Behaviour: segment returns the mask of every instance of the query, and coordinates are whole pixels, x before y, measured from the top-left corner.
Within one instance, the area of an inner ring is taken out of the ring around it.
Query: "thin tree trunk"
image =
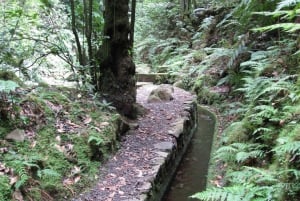
[[[75,10],[74,0],[70,0],[71,6],[71,17],[72,31],[74,35],[77,48],[78,53],[78,57],[80,65],[82,63],[83,63],[82,47],[81,46],[78,34],[76,27],[76,23]]]
[[[193,5],[194,9],[198,8],[198,5],[196,0],[193,0]]]
[[[134,37],[135,20],[136,6],[136,0],[132,0],[131,13],[131,22],[130,26],[131,24],[130,35],[130,39],[131,49],[133,49]]]
[[[74,35],[75,39],[76,47],[77,45],[77,51],[79,63],[81,66],[81,68],[86,65],[85,53],[84,52],[80,42],[79,37],[76,26],[75,6],[74,1],[74,0],[70,0],[71,8],[71,21],[72,31]],[[83,69],[79,69],[79,73],[81,76],[79,80],[81,80],[84,85],[85,81],[85,73]]]
[[[97,73],[96,71],[94,53],[92,43],[92,39],[93,21],[93,0],[88,0],[89,1],[84,4],[86,6],[85,11],[85,28],[86,26],[85,33],[87,42],[88,50],[89,72],[92,80],[92,84],[97,88],[97,76],[96,78]]]

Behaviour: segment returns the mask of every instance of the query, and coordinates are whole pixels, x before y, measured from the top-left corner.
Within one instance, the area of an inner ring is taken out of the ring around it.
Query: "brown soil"
[[[117,153],[108,160],[100,169],[100,173],[99,180],[95,187],[89,191],[78,196],[78,198],[73,199],[73,201],[138,201],[143,193],[150,187],[148,186],[154,178],[156,173],[153,168],[154,164],[152,159],[158,157],[159,150],[153,146],[156,144],[163,142],[175,142],[175,138],[167,133],[173,123],[184,114],[184,103],[194,98],[194,96],[187,92],[176,87],[173,94],[174,98],[172,101],[155,103],[147,103],[147,99],[152,89],[156,87],[153,85],[146,85],[139,88],[137,92],[137,102],[147,108],[149,112],[145,115],[137,119],[138,128],[130,131],[122,138],[120,148]]]

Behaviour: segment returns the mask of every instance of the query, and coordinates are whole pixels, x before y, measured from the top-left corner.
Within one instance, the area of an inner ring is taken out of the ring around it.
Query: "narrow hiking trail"
[[[122,137],[120,144],[120,148],[100,169],[100,174],[98,182],[93,189],[86,193],[82,193],[79,197],[72,200],[73,201],[136,201],[145,199],[146,195],[144,193],[148,191],[151,187],[151,183],[154,179],[158,169],[163,162],[163,156],[169,153],[163,151],[169,151],[176,142],[175,137],[167,133],[176,121],[186,115],[186,104],[191,102],[195,97],[190,93],[178,88],[174,87],[173,95],[174,99],[170,101],[153,103],[148,103],[147,99],[151,91],[158,86],[147,84],[137,88],[137,102],[148,110],[147,114],[139,118],[136,123],[138,124],[137,129],[129,131],[126,135]]]

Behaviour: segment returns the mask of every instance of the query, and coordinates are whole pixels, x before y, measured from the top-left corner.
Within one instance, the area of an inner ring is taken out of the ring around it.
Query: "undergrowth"
[[[5,119],[1,117],[0,126],[1,137],[0,144],[0,200],[11,200],[17,196],[25,200],[64,200],[74,195],[92,184],[97,177],[99,167],[101,162],[106,159],[109,153],[117,149],[116,121],[117,115],[110,107],[101,107],[102,103],[96,100],[85,92],[79,91],[72,89],[48,87],[49,88],[41,87],[24,89],[20,88],[16,91],[10,84],[5,89],[1,89],[2,93],[11,94],[13,100],[5,100],[9,106],[6,110],[6,114]],[[19,135],[25,137],[18,140],[12,140],[7,137],[10,132],[15,132]]]
[[[202,17],[199,22],[194,23],[185,18],[180,18],[179,12],[173,12],[172,18],[150,19],[163,24],[174,18],[177,22],[164,27],[157,35],[151,33],[149,38],[139,39],[137,45],[138,61],[149,63],[153,71],[158,71],[161,66],[168,67],[168,73],[174,75],[172,82],[177,86],[195,92],[199,103],[211,105],[219,109],[228,125],[218,138],[217,147],[210,161],[216,170],[211,178],[207,190],[191,196],[200,200],[210,201],[229,200],[249,201],[298,200],[300,196],[299,173],[300,165],[299,161],[300,145],[299,125],[300,83],[299,72],[300,68],[299,49],[299,1],[278,0],[274,1],[252,1],[226,1],[228,11],[226,15],[220,17],[216,13]],[[220,7],[220,1],[212,1],[209,6],[205,0],[198,4],[204,12],[212,13]],[[160,4],[156,11],[160,9],[162,14],[167,5]],[[156,25],[153,30],[160,27]]]

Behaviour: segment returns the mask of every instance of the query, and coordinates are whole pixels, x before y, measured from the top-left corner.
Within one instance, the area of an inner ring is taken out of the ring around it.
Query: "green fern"
[[[27,182],[31,176],[30,177],[29,171],[32,167],[33,168],[39,169],[40,167],[37,165],[38,161],[42,161],[42,159],[39,155],[25,156],[17,154],[12,154],[14,155],[7,155],[5,159],[7,162],[8,160],[7,165],[12,168],[18,177],[18,181],[15,184],[15,188],[18,189],[19,189],[26,185]]]
[[[242,201],[244,196],[246,193],[246,188],[243,186],[233,186],[233,187],[213,188],[211,188],[205,191],[197,193],[191,196],[191,198],[194,198],[205,201]]]
[[[300,12],[299,5],[300,7],[300,1],[298,0],[282,0],[282,1],[278,3],[276,10],[273,12],[257,12],[254,14],[264,15],[268,16],[269,15],[276,17],[280,16],[284,19],[287,19],[292,20],[294,17],[299,16]],[[300,25],[297,23],[290,22],[287,22],[283,23],[279,23],[253,29],[251,30],[256,31],[258,31],[263,32],[278,29],[283,29],[284,31],[292,33],[297,31],[300,29]],[[282,9],[287,7],[291,7],[292,5],[294,8],[292,10],[282,11]]]
[[[191,197],[191,198],[195,198],[204,201],[257,201],[261,200],[268,201],[274,200],[274,194],[276,189],[272,187],[262,187],[256,186],[252,184],[238,184],[233,186],[218,188],[210,188],[202,192],[197,193],[192,196]]]
[[[242,163],[249,159],[254,158],[261,158],[264,156],[264,152],[262,150],[263,146],[259,144],[235,143],[229,145],[220,147],[216,152],[216,154],[214,158],[227,162],[235,161],[239,163]]]
[[[103,143],[104,141],[101,137],[92,135],[93,136],[89,136],[88,143],[92,143],[92,142],[96,144],[97,145],[99,145]]]
[[[50,169],[45,169],[41,170],[38,170],[37,175],[39,178],[49,178],[53,177],[57,178],[55,177],[59,177],[61,176],[57,171]]]
[[[12,191],[10,183],[8,176],[2,175],[0,175],[0,199],[1,201],[10,200],[11,192],[12,194],[11,190]]]
[[[275,10],[281,10],[283,8],[298,5],[296,4],[300,3],[300,0],[283,0],[279,2],[277,6],[277,9]]]
[[[262,32],[269,31],[277,29],[281,29],[287,32],[292,33],[298,31],[300,29],[300,25],[295,23],[279,23],[277,24],[271,25],[259,28],[253,29],[255,31],[260,31]]]
[[[242,163],[249,159],[254,158],[262,158],[264,156],[264,152],[261,150],[252,150],[254,151],[244,152],[243,151],[236,154],[236,160],[238,163]]]
[[[12,91],[15,91],[16,89],[16,88],[20,87],[16,82],[9,80],[0,80],[0,92],[3,92],[8,93]]]
[[[14,169],[19,177],[18,181],[15,184],[15,188],[18,189],[25,185],[29,178],[29,176],[25,166],[22,161],[16,161],[14,164]]]
[[[287,140],[284,138],[280,138],[276,141],[280,144],[274,148],[273,151],[276,152],[277,155],[281,155],[290,154],[294,156],[299,156],[300,154],[300,141],[293,141]]]

